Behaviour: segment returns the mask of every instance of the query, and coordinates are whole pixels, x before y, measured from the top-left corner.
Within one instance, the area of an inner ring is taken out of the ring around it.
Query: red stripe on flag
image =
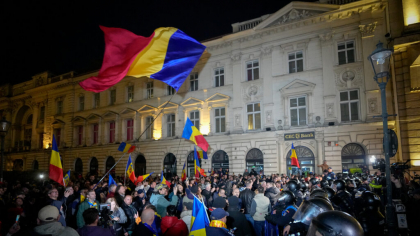
[[[197,147],[198,146],[203,150],[206,152],[207,152],[209,145],[203,136],[204,135],[198,135],[194,137],[197,143]]]
[[[135,146],[131,146],[129,150],[128,149],[127,153],[132,153],[135,149],[136,147]]]
[[[50,164],[49,167],[49,178],[53,180],[59,184],[63,186],[64,186],[63,179],[63,170],[60,168],[54,165]]]

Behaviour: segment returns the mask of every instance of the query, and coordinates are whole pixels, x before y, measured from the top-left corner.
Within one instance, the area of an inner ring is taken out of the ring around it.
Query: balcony
[[[31,141],[27,141],[23,140],[25,141],[19,141],[15,142],[15,146],[11,148],[11,152],[25,152],[30,151],[31,147]]]

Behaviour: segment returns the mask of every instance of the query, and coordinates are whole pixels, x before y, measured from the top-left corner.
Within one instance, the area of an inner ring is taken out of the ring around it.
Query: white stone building
[[[291,172],[288,163],[288,154],[293,143],[297,151],[299,160],[305,171],[322,172],[317,166],[326,160],[336,173],[345,168],[353,168],[360,164],[369,164],[369,158],[373,155],[378,158],[383,156],[381,118],[373,118],[381,113],[379,88],[373,78],[373,71],[366,58],[374,49],[378,41],[386,41],[385,35],[388,31],[387,1],[377,0],[362,0],[344,4],[292,2],[272,14],[232,25],[234,33],[204,42],[208,48],[178,93],[171,98],[174,91],[165,84],[145,78],[125,78],[113,88],[98,94],[84,91],[77,83],[97,73],[74,76],[72,73],[53,77],[47,72],[33,76],[33,80],[2,88],[4,97],[0,99],[0,109],[8,120],[12,121],[12,127],[6,138],[6,169],[48,170],[52,133],[57,136],[65,170],[69,169],[86,174],[90,171],[104,173],[122,154],[116,150],[120,142],[125,142],[138,146],[132,157],[136,175],[172,168],[179,176],[186,160],[194,148],[192,143],[181,138],[185,121],[188,116],[205,136],[210,145],[208,160],[203,160],[202,166],[207,172],[212,166],[229,168],[231,173],[242,173],[245,168],[263,169],[265,174]],[[387,87],[388,113],[394,114],[391,82]],[[116,169],[117,174],[123,174],[127,159],[126,155]],[[390,117],[389,125],[392,129],[395,123]],[[149,131],[144,130],[156,118]],[[338,3],[342,1],[320,1]]]

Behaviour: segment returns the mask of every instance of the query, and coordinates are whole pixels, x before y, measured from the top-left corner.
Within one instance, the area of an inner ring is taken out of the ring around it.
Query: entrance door
[[[145,157],[141,154],[139,154],[136,159],[135,164],[135,174],[136,176],[145,175],[146,173],[146,162]]]
[[[229,158],[226,152],[219,150],[214,153],[212,159],[212,167],[214,171],[219,171],[221,167],[223,171],[228,171],[229,167]]]
[[[308,148],[304,146],[295,146],[295,148],[296,154],[301,168],[300,173],[298,168],[294,166],[291,166],[291,161],[290,154],[291,156],[291,151],[289,151],[286,158],[287,158],[287,173],[289,176],[299,174],[306,175],[304,174],[309,174],[309,172],[314,172],[315,168],[315,160],[313,152]]]
[[[170,153],[169,153],[165,156],[164,161],[164,171],[166,175],[166,176],[165,175],[165,178],[170,179],[168,178],[176,175],[176,158],[174,154]],[[167,176],[168,176],[170,177],[166,177]]]
[[[342,173],[346,173],[350,174],[366,172],[368,173],[368,168],[366,164],[366,156],[365,151],[361,145],[355,143],[352,143],[345,145],[342,150]]]
[[[187,173],[188,177],[192,177],[195,176],[194,165],[194,152],[192,151],[187,157]],[[202,162],[200,158],[199,159],[200,167]]]
[[[257,174],[263,173],[264,170],[264,166],[263,155],[262,151],[256,148],[253,148],[247,153],[246,158],[246,167],[248,170],[250,174],[253,168]]]

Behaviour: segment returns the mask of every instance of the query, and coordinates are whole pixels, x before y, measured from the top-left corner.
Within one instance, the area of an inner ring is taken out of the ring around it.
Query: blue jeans
[[[263,234],[263,230],[265,225],[265,221],[254,221],[254,226],[256,233],[257,236],[262,236]]]
[[[254,218],[253,220],[252,216],[249,215],[251,214],[245,214],[246,219],[250,222],[251,222],[252,226],[254,226]]]

